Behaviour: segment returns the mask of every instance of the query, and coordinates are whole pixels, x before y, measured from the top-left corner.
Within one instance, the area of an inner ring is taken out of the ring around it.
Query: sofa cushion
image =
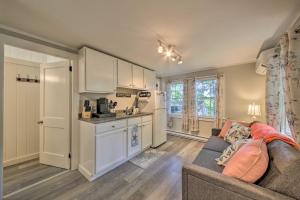
[[[215,159],[220,157],[221,153],[219,152],[214,151],[207,149],[202,149],[194,161],[193,164],[195,164],[199,166],[207,168],[214,171],[222,173],[222,172],[224,168],[223,166],[219,166],[215,160]]]
[[[282,141],[278,140],[274,140],[274,141],[268,144],[268,149],[270,161],[269,166],[267,171],[264,176],[256,183],[261,186],[275,191],[300,200],[300,194],[299,190],[300,186],[300,152],[298,151],[290,145]]]
[[[206,143],[203,148],[204,149],[206,149],[219,152],[220,153],[221,153],[230,145],[229,143],[225,141],[221,138],[217,136],[211,136]]]

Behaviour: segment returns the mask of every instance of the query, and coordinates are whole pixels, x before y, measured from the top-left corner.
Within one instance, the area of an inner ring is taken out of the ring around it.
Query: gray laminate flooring
[[[203,143],[173,136],[168,136],[168,142],[157,149],[162,151],[166,151],[166,153],[150,166],[144,170],[130,162],[127,162],[101,177],[92,182],[88,182],[77,170],[71,171],[32,188],[5,199],[14,200],[12,199],[33,200],[41,199],[46,200],[131,200],[180,200],[182,197],[181,190],[181,173],[183,162],[192,162],[202,147]]]
[[[46,165],[40,164],[38,159],[34,159],[34,160],[29,161],[19,164],[7,167],[5,167],[3,171],[4,175],[4,195],[6,195],[36,183],[43,180],[60,173],[67,170],[59,168]]]

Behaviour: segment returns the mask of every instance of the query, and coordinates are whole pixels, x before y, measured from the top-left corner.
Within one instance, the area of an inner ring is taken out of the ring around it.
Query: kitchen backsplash
[[[136,90],[120,88],[118,88],[116,93],[110,94],[93,94],[89,93],[81,94],[80,97],[80,112],[82,111],[83,105],[85,100],[90,100],[92,107],[96,108],[96,100],[99,98],[104,97],[115,102],[117,102],[117,106],[114,108],[117,110],[123,110],[127,108],[125,107],[130,107],[133,105],[137,92]],[[131,94],[131,97],[117,97],[116,94],[118,93],[124,96],[126,95],[124,94]]]

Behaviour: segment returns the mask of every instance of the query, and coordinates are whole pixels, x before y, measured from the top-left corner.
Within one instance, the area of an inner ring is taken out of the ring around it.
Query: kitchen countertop
[[[96,124],[98,124],[108,122],[120,120],[125,119],[139,117],[150,115],[154,114],[153,113],[147,112],[143,112],[141,113],[140,113],[132,115],[126,115],[124,114],[118,115],[115,117],[111,117],[97,118],[93,118],[87,119],[81,118],[78,120],[91,123]]]

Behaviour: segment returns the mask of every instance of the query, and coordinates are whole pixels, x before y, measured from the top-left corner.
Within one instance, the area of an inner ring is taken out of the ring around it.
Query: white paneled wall
[[[40,74],[40,64],[5,58],[5,65],[4,105],[4,166],[6,166],[14,164],[38,157],[39,153],[39,127],[37,123],[39,119],[39,83],[16,82],[16,78],[18,74],[22,77],[39,78]]]

